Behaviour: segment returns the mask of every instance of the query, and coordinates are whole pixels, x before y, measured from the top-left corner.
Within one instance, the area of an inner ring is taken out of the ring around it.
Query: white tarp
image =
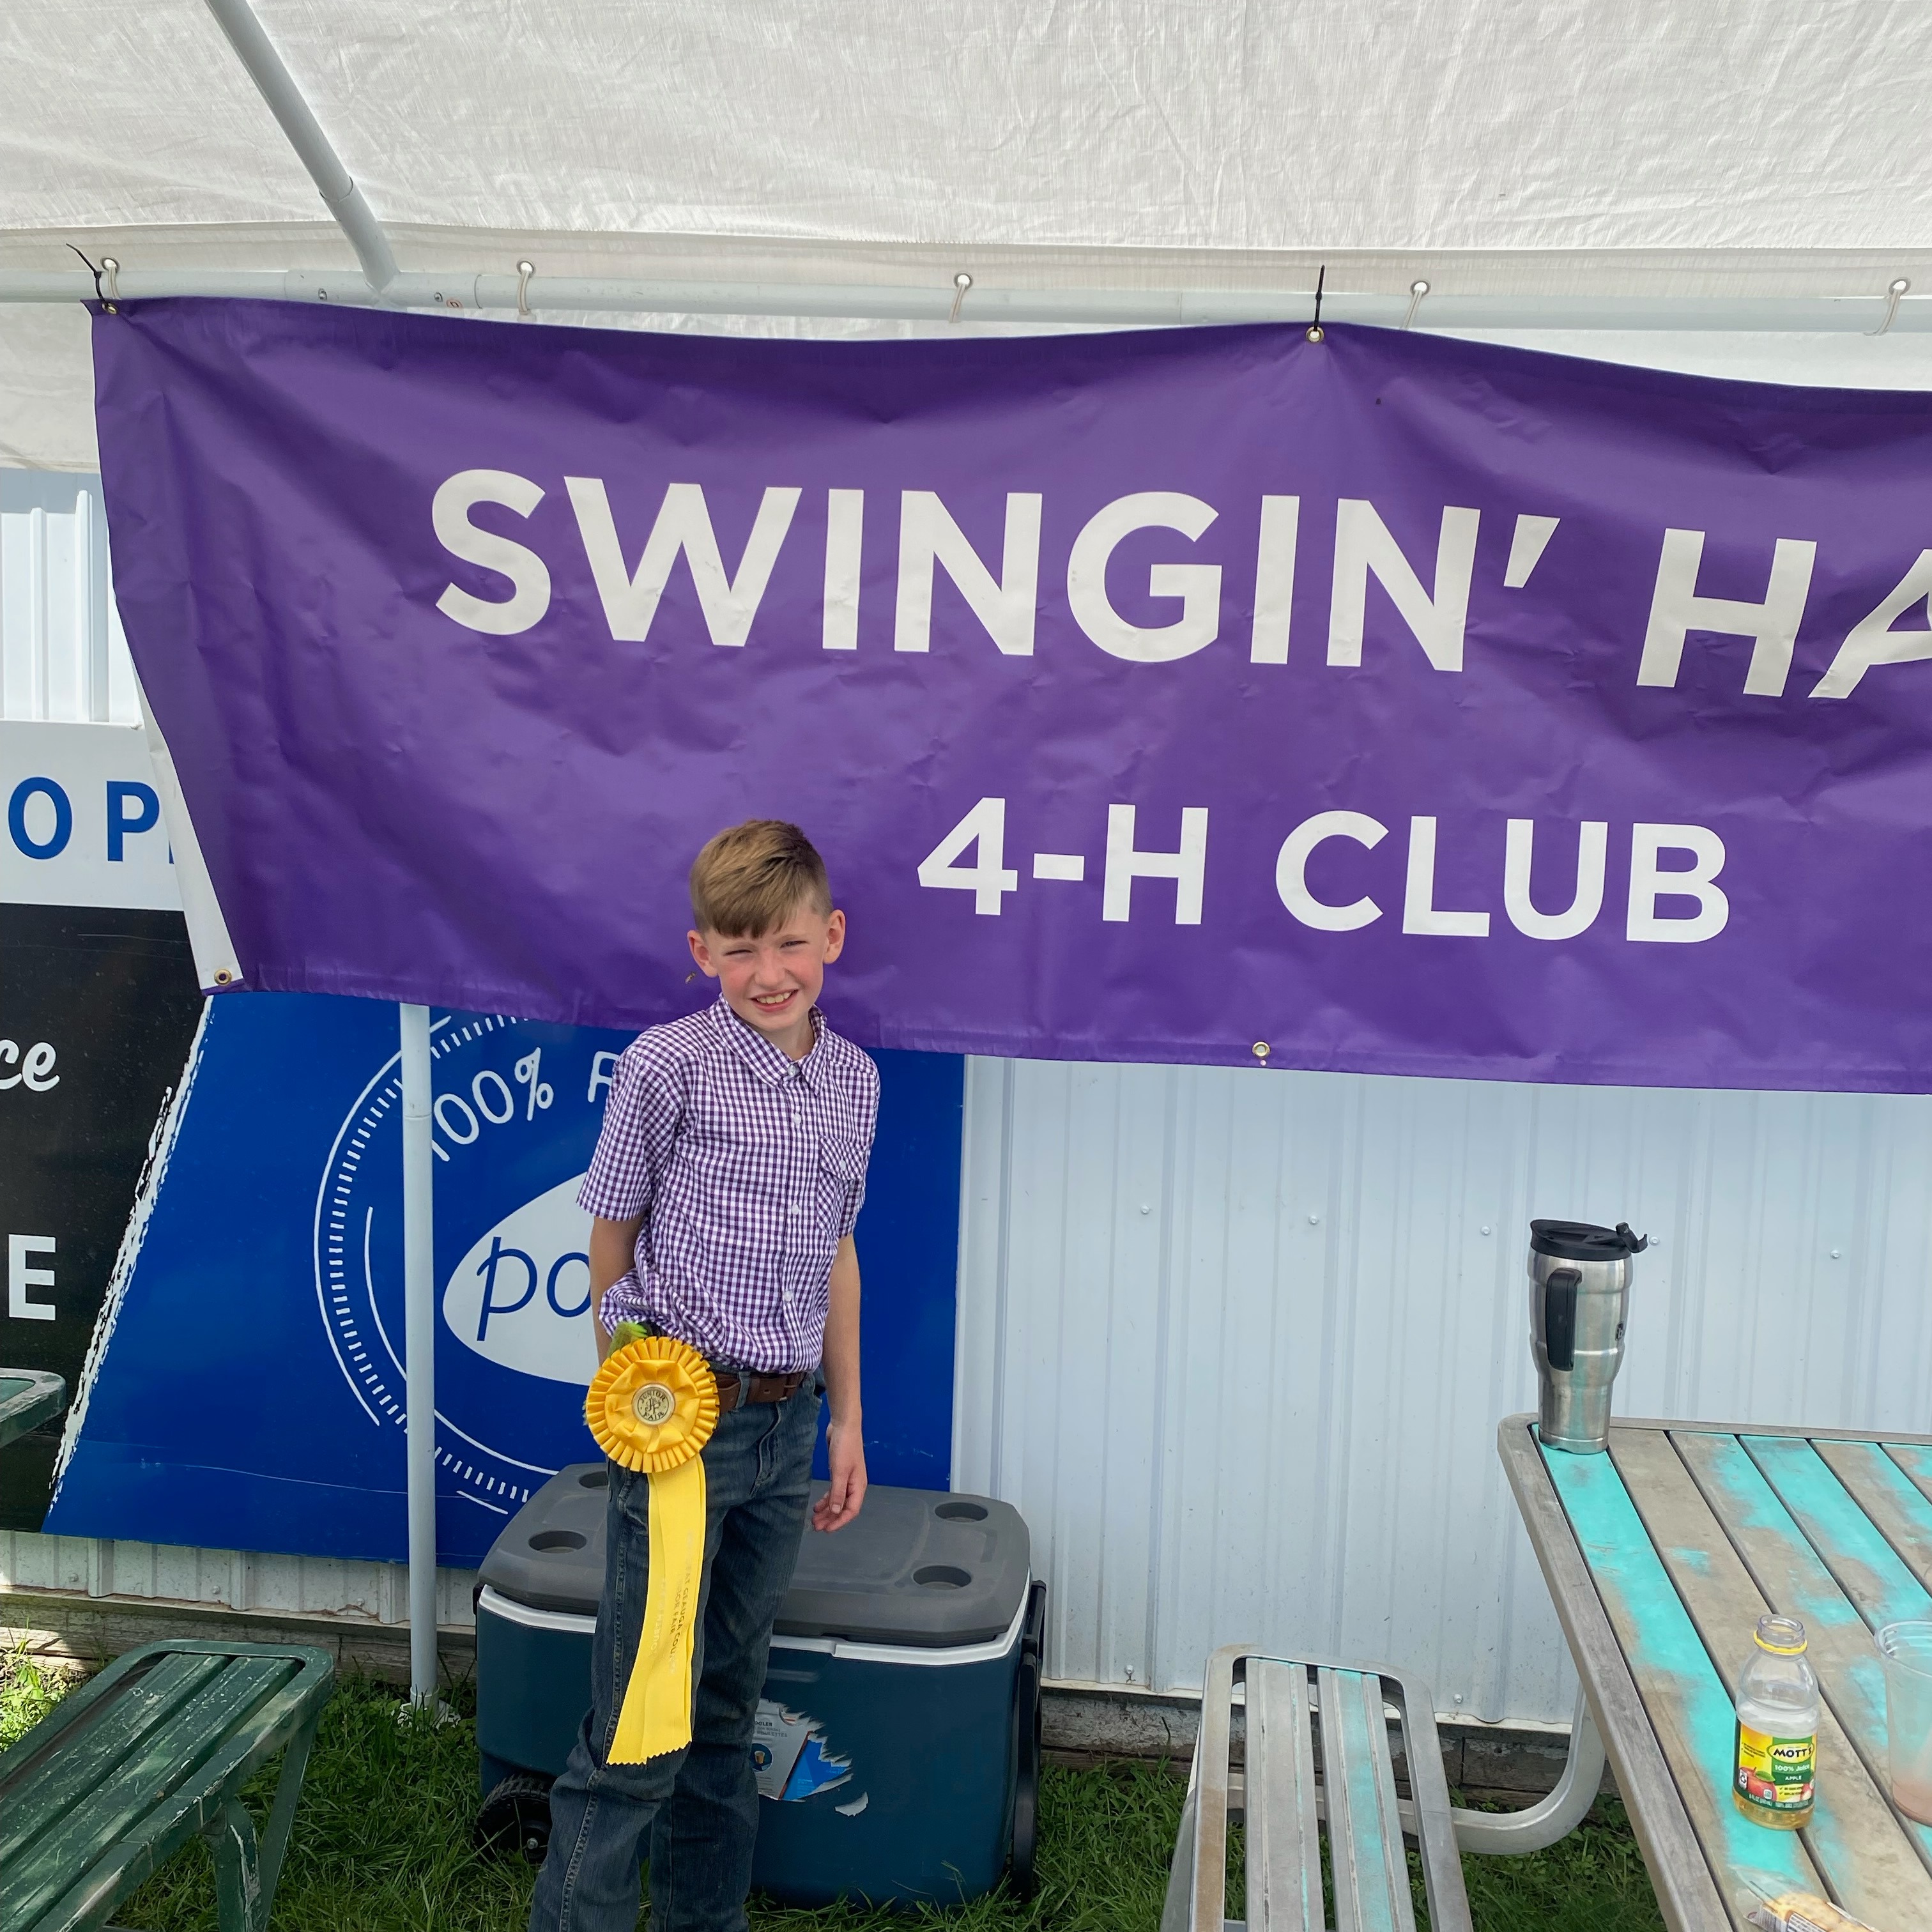
[[[949,10],[886,0],[446,0],[402,9],[368,0],[259,0],[262,22],[394,243],[403,266],[638,276],[950,284],[955,272],[1034,286],[1307,287],[1324,260],[1332,286],[1524,292],[1880,294],[1900,274],[1932,293],[1932,151],[1923,139],[1923,76],[1932,68],[1932,9],[1884,0],[1312,0],[1274,5],[1157,0],[994,0]],[[130,266],[330,267],[352,260],[293,154],[201,0],[14,0],[0,12],[0,269],[72,268],[68,240]],[[0,462],[91,466],[84,334],[76,314],[0,308]],[[1903,346],[1848,361],[1902,383],[1922,358]]]
[[[892,0],[260,0],[259,16],[380,218],[400,224],[600,234],[706,234],[835,242],[1252,250],[1892,248],[1932,244],[1923,82],[1932,62],[1932,12],[1912,0],[993,0],[945,8]],[[275,223],[314,218],[315,194],[199,0],[11,0],[0,27],[0,170],[11,229]]]

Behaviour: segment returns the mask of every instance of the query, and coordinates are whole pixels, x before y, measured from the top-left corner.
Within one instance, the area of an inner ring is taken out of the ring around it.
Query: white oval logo
[[[596,1348],[588,1316],[590,1297],[588,1244],[592,1217],[576,1204],[581,1174],[562,1181],[506,1216],[472,1247],[448,1278],[442,1293],[442,1317],[452,1333],[475,1352],[500,1365],[528,1375],[587,1388],[596,1368]]]

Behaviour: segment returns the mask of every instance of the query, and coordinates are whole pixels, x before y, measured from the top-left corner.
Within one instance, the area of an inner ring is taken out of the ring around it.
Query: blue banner
[[[395,1009],[371,1002],[296,994],[214,1002],[184,1100],[136,1215],[140,1241],[118,1298],[107,1310],[47,1530],[58,1533],[398,1561],[405,1556],[399,1107]],[[586,1217],[574,1202],[600,1124],[613,1064],[630,1034],[464,1013],[436,1014],[434,1022],[439,1557],[472,1565],[526,1496],[561,1464],[595,1456],[581,1406],[596,1357],[587,1307]],[[864,1378],[868,1464],[875,1481],[943,1489],[949,1485],[962,1062],[952,1058],[884,1052],[879,1136],[858,1240],[866,1288]]]

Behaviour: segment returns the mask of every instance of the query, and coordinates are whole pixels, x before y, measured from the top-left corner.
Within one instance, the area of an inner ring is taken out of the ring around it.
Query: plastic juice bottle
[[[1816,1742],[1820,1706],[1818,1682],[1806,1658],[1807,1637],[1801,1620],[1774,1615],[1760,1618],[1755,1634],[1755,1648],[1738,1682],[1732,1798],[1738,1810],[1754,1822],[1772,1828],[1794,1830],[1809,1822],[1814,1807]]]

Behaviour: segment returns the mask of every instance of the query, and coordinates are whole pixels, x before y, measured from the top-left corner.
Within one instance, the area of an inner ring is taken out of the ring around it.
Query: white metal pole
[[[538,276],[523,286],[514,273],[398,271],[378,290],[352,270],[137,268],[118,266],[110,293],[122,302],[176,297],[244,298],[344,305],[516,314],[550,311],[810,316],[947,323],[958,292],[950,284],[700,282]],[[1413,321],[1426,330],[1566,330],[1898,334],[1932,332],[1932,299],[1873,288],[1841,295],[1628,296],[1431,293]],[[1168,326],[1236,322],[1307,322],[1312,315],[1313,290],[1002,287],[976,279],[962,306],[959,321],[1025,326],[1072,324]],[[0,304],[93,302],[98,292],[93,274],[77,269],[0,270]],[[1411,320],[1412,295],[1349,290],[1330,279],[1322,311],[1324,320],[1400,328]]]
[[[431,1125],[431,1063],[429,1014],[427,1006],[401,1004],[399,1012],[403,1156],[405,1365],[406,1383],[406,1487],[412,1702],[434,1706],[438,1684],[435,1450],[434,1231]]]
[[[207,0],[208,5],[316,187],[321,199],[350,242],[371,289],[380,292],[398,272],[389,242],[246,0]]]

